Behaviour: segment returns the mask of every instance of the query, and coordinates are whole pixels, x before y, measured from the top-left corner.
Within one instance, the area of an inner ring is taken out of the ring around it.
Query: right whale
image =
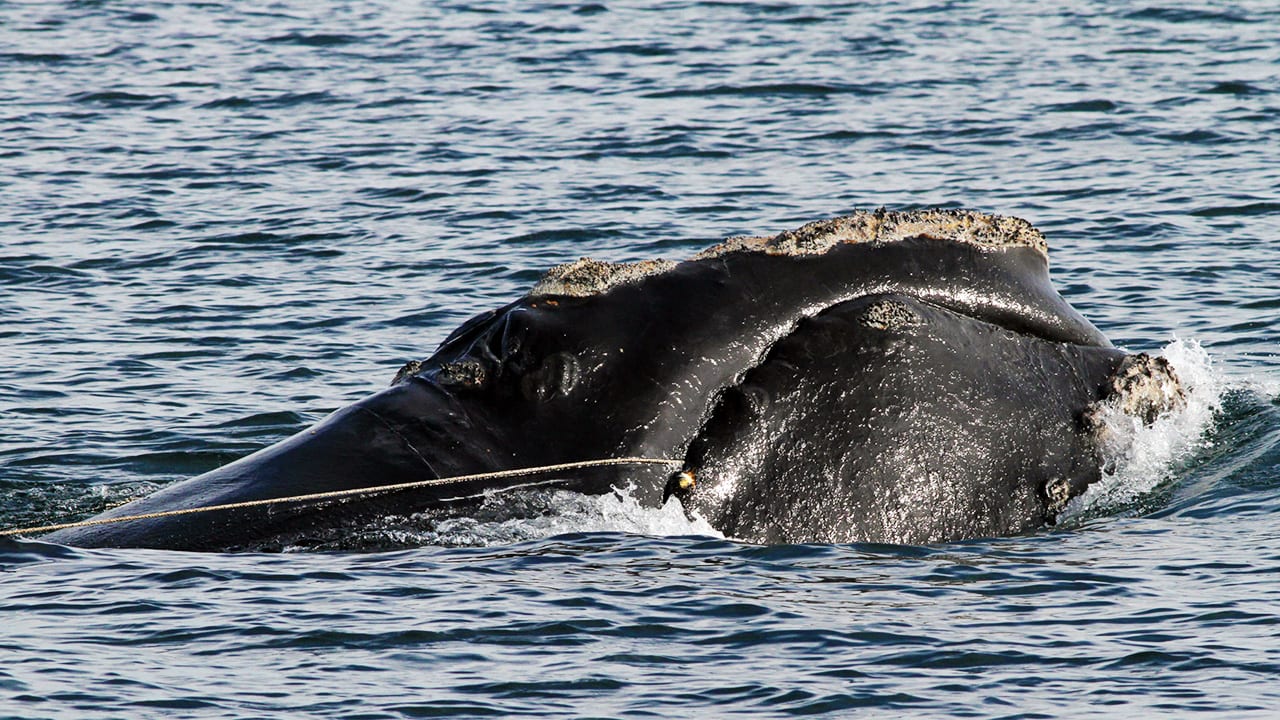
[[[682,262],[606,263],[585,259],[551,269],[525,297],[465,322],[426,360],[411,362],[383,389],[270,448],[103,514],[102,519],[611,457],[674,458],[679,471],[596,470],[553,478],[555,487],[602,494],[626,480],[640,502],[654,506],[675,498],[731,538],[764,543],[825,542],[928,543],[1025,532],[1052,522],[1068,501],[1101,477],[1109,408],[1148,421],[1185,403],[1175,372],[1163,359],[1120,351],[1051,288],[1045,238],[1023,220],[958,210],[860,212],[767,237],[735,237]],[[216,549],[264,546],[393,514],[470,511],[489,494],[529,481],[492,478],[321,503],[280,504],[66,529],[45,537],[73,545]]]

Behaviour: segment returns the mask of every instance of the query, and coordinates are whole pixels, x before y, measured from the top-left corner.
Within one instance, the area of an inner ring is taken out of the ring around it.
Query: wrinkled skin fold
[[[618,481],[632,482],[638,501],[657,506],[671,495],[728,535],[755,542],[931,542],[1023,532],[1050,522],[1063,503],[1101,476],[1090,412],[1120,392],[1165,388],[1143,408],[1156,414],[1175,408],[1181,393],[1168,365],[1147,362],[1144,377],[1165,373],[1160,382],[1117,384],[1116,373],[1136,367],[1051,287],[1043,237],[1023,221],[963,211],[924,211],[913,213],[858,213],[769,238],[735,239],[685,262],[613,265],[585,260],[555,269],[527,296],[467,321],[427,359],[406,365],[393,384],[281,443],[106,513],[110,517],[611,457],[638,456],[679,459],[697,483],[673,488],[662,468],[580,471],[553,479],[559,487],[589,493],[608,492]],[[448,506],[461,513],[484,494],[514,481],[481,481],[318,504],[287,504],[71,529],[45,536],[65,544],[210,550],[256,547],[294,534]]]
[[[1077,411],[1103,398],[1097,379],[1113,374],[1126,355],[1114,349],[1051,342],[1019,334],[904,296],[883,294],[842,303],[802,322],[793,333],[773,346],[764,362],[723,394],[709,422],[690,447],[687,464],[697,478],[696,489],[681,493],[683,501],[728,535],[757,543],[807,542],[819,526],[824,537],[844,540],[923,544],[951,539],[1020,533],[1052,521],[1057,507],[1047,493],[1061,484],[1073,496],[1098,477],[1098,458]]]

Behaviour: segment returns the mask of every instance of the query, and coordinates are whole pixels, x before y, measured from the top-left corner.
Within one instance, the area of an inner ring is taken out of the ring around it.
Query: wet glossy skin
[[[803,319],[852,299],[893,292],[1056,343],[1108,348],[1106,339],[1062,300],[1049,284],[1045,256],[1030,246],[994,248],[922,237],[893,243],[838,245],[821,255],[795,256],[740,252],[678,264],[674,269],[588,297],[530,296],[464,323],[429,359],[412,365],[395,383],[280,444],[107,513],[124,514],[395,483],[461,474],[627,455],[681,458],[713,411],[720,392],[734,385]],[[49,539],[70,544],[205,549],[246,546],[277,536],[393,512],[403,514],[480,492],[494,483],[477,482],[449,492],[417,491],[320,507],[257,509],[125,523],[53,533]],[[643,503],[661,503],[666,472],[642,469],[625,472]],[[565,478],[564,487],[602,493],[620,478],[617,472],[592,471]]]
[[[1063,502],[1100,478],[1100,462],[1092,436],[1081,421],[1081,410],[1105,397],[1102,381],[1114,373],[1126,354],[1112,348],[1056,343],[1016,333],[901,295],[880,295],[841,304],[803,322],[736,385],[726,390],[687,454],[685,468],[696,477],[696,487],[678,493],[684,503],[729,536],[760,543],[829,542],[883,542],[921,544],[976,537],[1017,534],[1053,521]]]

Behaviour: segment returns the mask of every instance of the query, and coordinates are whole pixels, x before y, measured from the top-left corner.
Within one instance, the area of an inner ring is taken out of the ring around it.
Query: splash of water
[[[466,544],[484,544],[517,542],[573,532],[621,532],[654,536],[705,535],[723,537],[702,518],[687,519],[679,501],[670,501],[660,508],[643,506],[633,495],[633,487],[615,489],[615,493],[596,496],[558,490],[513,499],[542,509],[525,517],[502,520],[487,520],[483,512],[477,516],[456,518],[442,522],[435,530],[449,545],[461,540],[471,540]],[[502,506],[509,504],[508,498],[496,504]],[[501,507],[494,510],[509,510]]]
[[[491,494],[481,506],[462,515],[438,516],[428,513],[405,517],[389,517],[353,533],[349,529],[333,537],[305,538],[286,546],[284,550],[351,549],[385,549],[431,545],[484,547],[517,543],[569,533],[617,532],[656,536],[724,536],[699,517],[687,518],[678,500],[672,500],[659,508],[641,505],[629,485],[604,495],[587,495],[565,490],[527,489]]]
[[[1174,339],[1160,352],[1174,367],[1186,392],[1186,407],[1179,411],[1164,414],[1147,426],[1138,418],[1123,412],[1117,404],[1106,407],[1099,418],[1105,425],[1111,439],[1104,448],[1104,469],[1102,478],[1067,506],[1059,519],[1068,521],[1131,505],[1171,479],[1178,465],[1210,446],[1206,434],[1220,408],[1226,385],[1223,378],[1213,367],[1211,358],[1197,341]]]

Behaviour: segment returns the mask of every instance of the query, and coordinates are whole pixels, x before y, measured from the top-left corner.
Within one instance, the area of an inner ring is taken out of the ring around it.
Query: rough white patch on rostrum
[[[1176,466],[1207,446],[1209,442],[1205,435],[1220,407],[1225,385],[1221,376],[1214,371],[1209,355],[1195,340],[1174,339],[1161,353],[1174,367],[1186,393],[1186,408],[1161,415],[1149,426],[1139,418],[1122,411],[1119,402],[1104,408],[1097,418],[1106,425],[1107,444],[1103,449],[1104,468],[1102,479],[1093,485],[1082,495],[1072,500],[1061,515],[1061,519],[1071,519],[1101,509],[1123,506],[1143,496],[1169,480]]]
[[[771,236],[736,236],[698,253],[691,260],[697,262],[736,253],[758,253],[780,256],[806,256],[821,255],[842,244],[881,244],[901,242],[912,239],[929,239],[989,248],[1022,247],[1032,248],[1047,258],[1048,246],[1042,233],[1025,220],[961,209],[931,209],[896,212],[883,209],[874,212],[856,211],[849,215],[814,222]],[[547,296],[587,297],[604,293],[616,287],[639,282],[651,276],[669,272],[677,266],[676,262],[662,259],[625,263],[618,263],[583,258],[551,268],[528,293],[529,299]]]

